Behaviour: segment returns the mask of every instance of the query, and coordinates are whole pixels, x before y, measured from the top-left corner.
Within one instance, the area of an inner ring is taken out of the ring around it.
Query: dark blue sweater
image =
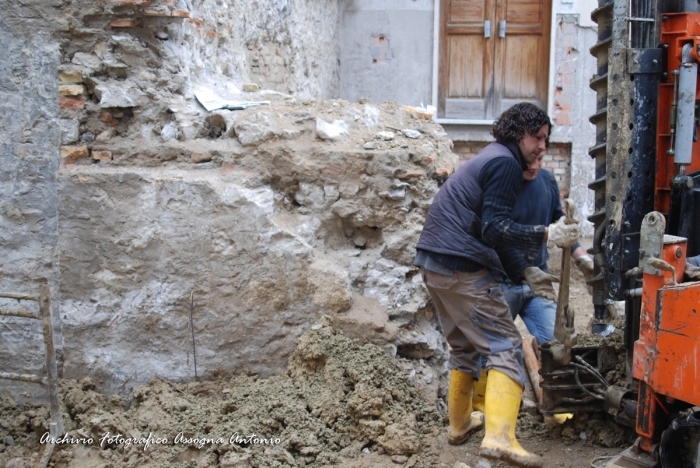
[[[562,208],[559,189],[554,175],[546,169],[541,169],[536,179],[532,181],[524,181],[517,196],[517,200],[511,215],[514,222],[531,225],[548,225],[565,215]],[[497,246],[496,251],[509,278],[519,284],[522,280],[521,273],[525,268],[532,266],[538,267],[544,271],[548,271],[547,265],[548,257],[547,245],[543,243],[537,253],[529,252],[504,246]],[[572,247],[573,251],[579,245],[578,243]]]
[[[523,225],[513,222],[510,215],[515,203],[522,180],[523,170],[527,167],[516,144],[492,143],[456,171],[439,190],[427,214],[425,225],[418,244],[419,256],[415,265],[422,266],[420,251],[426,251],[434,260],[451,269],[462,271],[474,271],[485,267],[490,269],[495,277],[505,277],[505,272],[493,247],[498,244],[529,250],[534,254],[540,250],[544,236],[544,226]]]

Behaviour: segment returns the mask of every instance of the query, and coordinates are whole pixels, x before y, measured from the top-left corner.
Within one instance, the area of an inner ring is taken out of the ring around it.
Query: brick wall
[[[544,158],[544,167],[553,173],[557,180],[562,197],[568,197],[570,188],[571,172],[571,143],[551,143]]]
[[[475,155],[482,149],[491,142],[473,141],[455,141],[454,144],[453,150],[459,157],[459,165],[460,165],[472,158]]]
[[[570,188],[571,168],[571,143],[551,143],[544,158],[544,167],[553,173],[557,179],[562,197],[568,197]],[[453,150],[459,157],[459,163],[460,165],[469,160],[490,142],[474,141],[455,141]]]
[[[271,42],[265,43],[261,43],[255,44],[249,44],[247,47],[248,51],[247,56],[251,65],[250,72],[250,79],[265,89],[271,89],[287,93],[293,92],[289,85],[288,80],[291,77],[289,71],[289,57],[291,53],[289,45],[282,45]]]

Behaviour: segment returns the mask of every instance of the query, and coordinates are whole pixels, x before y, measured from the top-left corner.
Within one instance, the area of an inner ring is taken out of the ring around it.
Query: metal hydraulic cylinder
[[[678,165],[690,165],[692,161],[692,148],[694,137],[696,136],[695,109],[696,94],[698,67],[698,62],[691,58],[692,44],[684,44],[682,51],[682,62],[680,68],[677,115],[676,140],[674,159],[674,163]]]

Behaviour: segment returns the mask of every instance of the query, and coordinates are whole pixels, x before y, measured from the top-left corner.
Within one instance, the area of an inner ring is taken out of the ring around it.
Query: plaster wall
[[[595,113],[595,93],[588,84],[596,69],[595,58],[589,53],[590,47],[597,42],[597,30],[593,27],[580,27],[578,15],[557,15],[555,61],[557,67],[555,71],[554,93],[555,125],[551,139],[555,142],[571,142],[570,195],[575,204],[577,217],[582,220],[581,226],[585,235],[593,236],[593,225],[585,219],[594,212],[594,193],[587,186],[595,177],[595,162],[587,152],[595,143],[595,128],[588,118]]]
[[[53,312],[56,317],[56,340],[60,348],[61,333],[58,309],[59,290],[57,280],[57,226],[56,173],[59,163],[57,151],[61,134],[56,116],[58,112],[56,70],[60,54],[52,35],[53,24],[40,9],[28,2],[7,2],[0,18],[0,117],[0,291],[38,294],[40,282],[48,278],[52,294]],[[0,320],[0,361],[3,371],[42,374],[44,363],[41,321],[36,320],[2,316]],[[21,309],[38,310],[37,302],[0,299],[0,309]],[[42,387],[32,384],[17,384],[16,388],[33,393],[41,391]],[[50,9],[60,1],[47,1],[43,4]],[[0,381],[1,386],[8,381]]]
[[[346,3],[342,16],[340,58],[340,82],[339,97],[351,101],[364,97],[374,102],[395,101],[400,104],[416,106],[422,104],[430,104],[432,84],[433,42],[433,0],[353,0]]]

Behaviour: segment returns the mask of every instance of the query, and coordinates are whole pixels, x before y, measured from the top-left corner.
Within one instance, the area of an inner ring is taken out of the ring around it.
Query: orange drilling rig
[[[609,305],[625,301],[626,384],[610,385],[603,376],[618,363],[618,356],[605,346],[574,347],[571,362],[563,367],[554,361],[546,346],[542,348],[541,384],[544,412],[608,411],[620,422],[635,427],[638,437],[634,445],[608,466],[677,468],[700,467],[700,399],[700,281],[689,280],[684,273],[688,259],[700,255],[700,84],[698,77],[700,38],[700,3],[695,0],[601,0],[592,15],[598,26],[598,42],[590,51],[598,60],[597,74],[589,82],[597,97],[597,111],[590,119],[596,128],[596,145],[588,151],[596,163],[596,178],[589,186],[595,193],[595,213],[589,217],[595,228],[593,248],[595,275],[591,282],[595,315],[594,333],[609,330],[605,322]]]

